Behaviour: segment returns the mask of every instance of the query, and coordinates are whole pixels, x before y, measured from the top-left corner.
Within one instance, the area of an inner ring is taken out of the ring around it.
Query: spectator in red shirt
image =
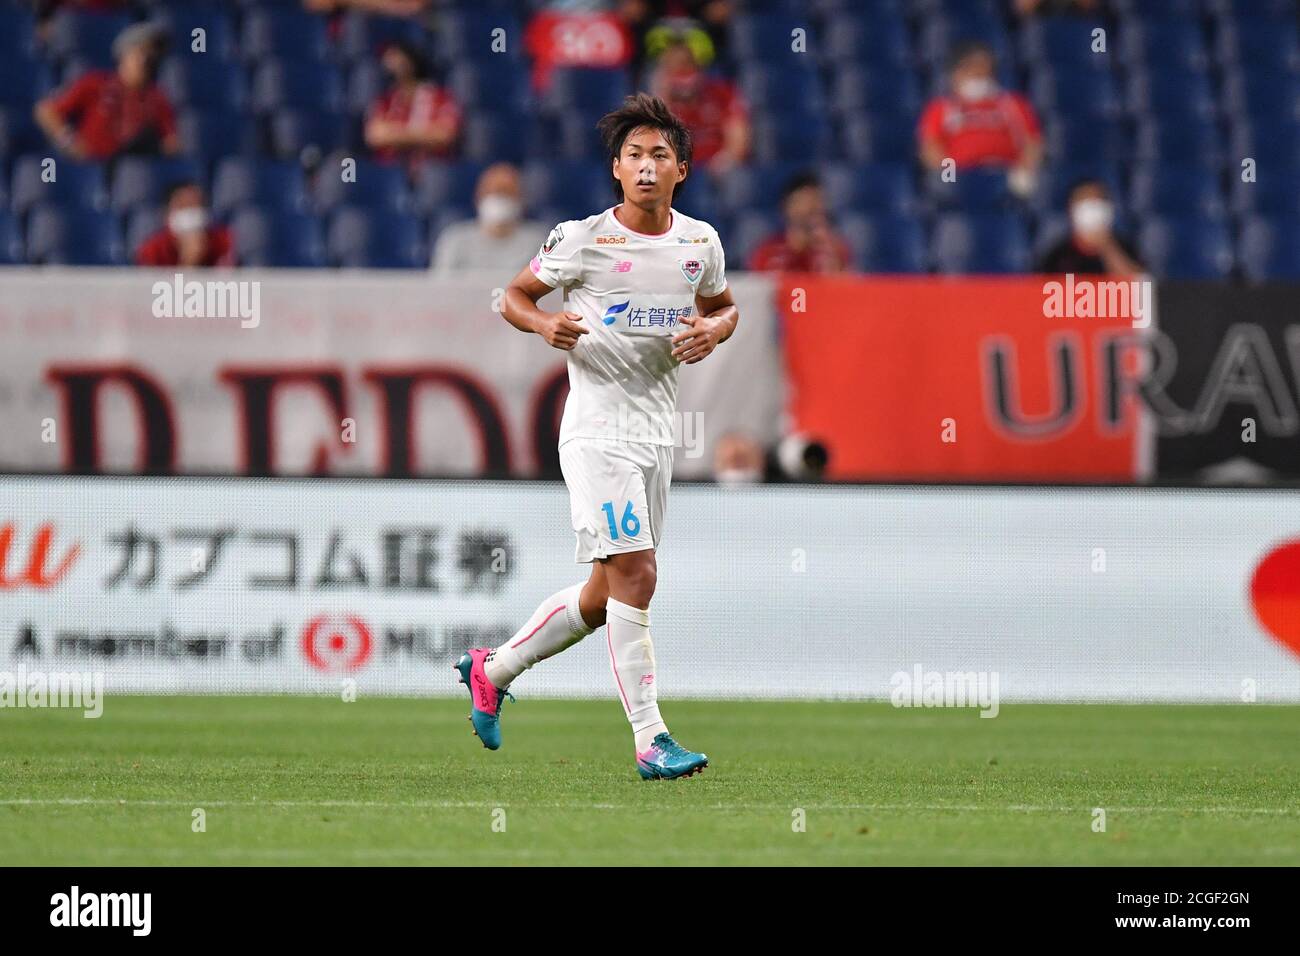
[[[980,166],[1007,167],[1009,186],[1019,195],[1027,195],[1032,191],[1043,153],[1039,121],[1030,103],[1022,95],[1000,89],[996,80],[994,56],[990,48],[982,42],[968,42],[958,46],[952,58],[950,73],[951,94],[934,98],[924,109],[918,127],[921,160],[926,169],[941,170],[946,159],[955,161],[958,176],[961,169]]]
[[[759,245],[750,256],[748,266],[751,270],[826,273],[841,272],[851,267],[852,253],[846,241],[831,226],[820,181],[813,174],[803,174],[793,178],[786,186],[782,195],[782,212],[785,223],[784,230],[772,236]]]
[[[136,254],[136,265],[156,267],[198,267],[229,266],[234,264],[234,244],[228,228],[210,223],[202,189],[196,182],[183,181],[173,185],[168,192],[165,226],[142,242]]]
[[[416,47],[408,43],[399,41],[388,44],[382,55],[382,66],[391,79],[391,86],[370,108],[365,128],[366,143],[382,161],[404,159],[415,165],[428,158],[452,155],[460,132],[461,111],[453,96],[428,79],[430,72],[426,59]]]
[[[721,174],[746,160],[750,146],[750,125],[748,111],[741,95],[730,82],[706,74],[700,67],[690,46],[680,39],[669,44],[658,59],[651,83],[652,89],[691,130],[694,138],[694,162],[715,174]]]
[[[164,35],[159,27],[149,24],[138,24],[124,30],[114,41],[113,50],[117,64],[116,71],[88,71],[64,90],[39,101],[35,109],[35,118],[51,141],[76,159],[105,160],[121,154],[174,154],[180,149],[173,109],[165,94],[154,84],[154,74],[162,49]]]

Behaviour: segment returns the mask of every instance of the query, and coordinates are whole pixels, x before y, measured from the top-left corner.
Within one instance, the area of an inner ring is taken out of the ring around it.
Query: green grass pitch
[[[970,710],[899,710],[882,703],[665,701],[664,711],[680,741],[709,753],[713,765],[701,776],[677,782],[641,782],[635,774],[627,725],[615,701],[523,700],[504,709],[504,749],[489,753],[471,736],[465,700],[363,699],[357,702],[290,697],[109,697],[99,721],[61,710],[0,710],[0,865],[441,864],[1300,864],[1300,708],[1273,706],[1158,706],[1006,705],[994,720]],[[1106,809],[1105,832],[1093,832],[1094,807]],[[206,832],[192,832],[195,808],[206,813]],[[799,809],[807,824],[795,833]]]

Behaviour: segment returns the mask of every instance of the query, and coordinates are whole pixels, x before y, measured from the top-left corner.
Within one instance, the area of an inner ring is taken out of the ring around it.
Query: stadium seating
[[[752,161],[718,180],[696,169],[679,205],[717,225],[734,262],[779,226],[780,189],[797,172],[818,170],[837,226],[853,248],[858,269],[1014,272],[1061,225],[1070,184],[1087,175],[1107,182],[1133,239],[1158,275],[1294,277],[1294,220],[1300,212],[1300,28],[1294,0],[1109,0],[1098,17],[1016,16],[1006,0],[755,0],[735,7],[715,71],[734,80],[753,114]],[[507,159],[521,165],[531,215],[583,217],[612,201],[595,119],[645,81],[630,69],[554,68],[548,86],[535,88],[522,33],[539,4],[501,0],[445,0],[430,21],[347,12],[324,18],[294,0],[147,2],[130,14],[62,8],[40,27],[28,4],[0,1],[0,261],[116,262],[158,218],[165,187],[182,174],[210,186],[217,216],[242,223],[240,259],[248,263],[415,266],[443,225],[472,215],[474,180],[488,163]],[[110,167],[79,163],[53,151],[31,116],[36,100],[88,69],[111,67],[113,40],[124,26],[146,16],[165,26],[171,41],[158,80],[176,109],[183,156],[165,161],[128,157]],[[949,185],[921,173],[916,162],[916,122],[927,97],[942,88],[953,42],[980,37],[997,51],[1001,80],[1028,95],[1042,119],[1047,157],[1038,189],[1026,200],[1011,196],[997,175],[967,170]],[[386,83],[376,58],[385,44],[399,39],[422,48],[467,120],[456,156],[411,167],[373,162],[364,148],[363,119]],[[332,166],[344,155],[358,159],[357,183],[339,181]],[[57,182],[42,181],[40,160],[58,159]],[[345,232],[381,237],[371,253]],[[506,52],[492,50],[496,29],[505,29]],[[202,28],[205,52],[193,52],[194,30]],[[1105,30],[1107,52],[1096,52],[1097,29]]]

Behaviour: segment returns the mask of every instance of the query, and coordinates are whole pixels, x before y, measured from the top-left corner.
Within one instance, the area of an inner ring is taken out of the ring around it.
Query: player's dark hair
[[[602,117],[596,124],[611,162],[618,158],[628,135],[639,129],[648,128],[660,131],[672,148],[679,163],[686,163],[689,176],[692,161],[693,143],[691,131],[669,108],[663,100],[656,96],[642,92],[625,98],[622,106]],[[615,178],[614,187],[616,198],[624,199],[621,184]],[[674,188],[674,199],[683,184],[679,182]]]
[[[954,69],[967,59],[977,54],[984,54],[996,60],[994,52],[990,44],[982,40],[976,39],[966,39],[956,43],[951,49],[948,61],[949,70]]]

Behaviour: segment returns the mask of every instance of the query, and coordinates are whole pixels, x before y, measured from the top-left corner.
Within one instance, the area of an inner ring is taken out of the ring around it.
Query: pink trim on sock
[[[566,605],[561,605],[548,614],[546,618],[531,632],[526,636],[514,644],[509,645],[512,649],[520,645],[528,640],[533,636],[558,612],[565,609]]]
[[[608,619],[606,623],[607,641],[607,646],[609,650],[611,665],[627,714],[630,716],[630,705],[626,696],[616,665],[612,648],[612,621]]]

